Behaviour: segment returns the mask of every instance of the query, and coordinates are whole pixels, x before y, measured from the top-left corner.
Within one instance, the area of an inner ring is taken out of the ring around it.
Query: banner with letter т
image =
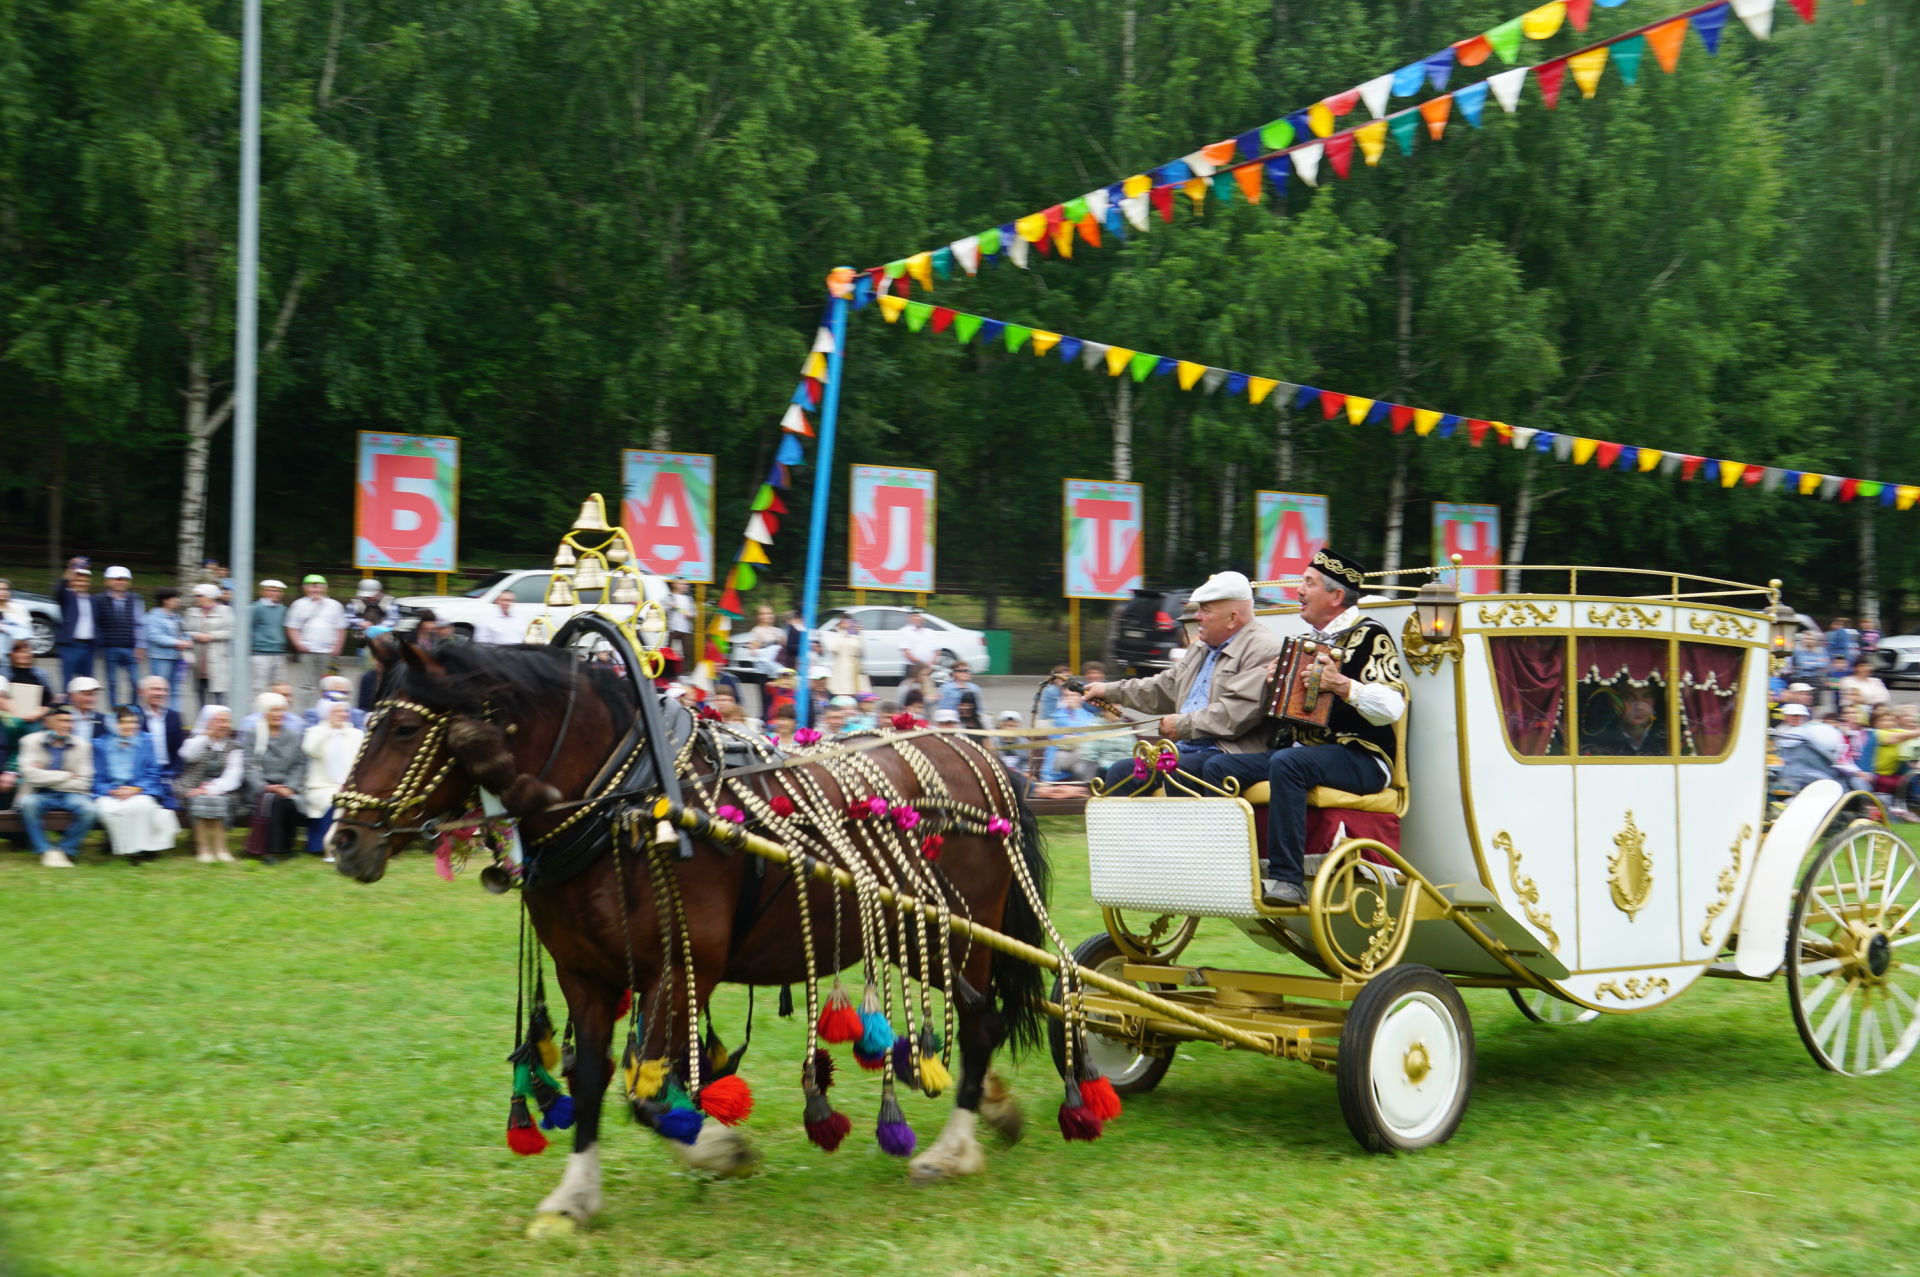
[[[1067,479],[1064,484],[1064,595],[1070,598],[1125,600],[1144,583],[1142,543],[1143,525],[1143,487],[1137,483]]]

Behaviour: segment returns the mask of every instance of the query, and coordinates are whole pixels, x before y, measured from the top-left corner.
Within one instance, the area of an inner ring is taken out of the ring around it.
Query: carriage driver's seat
[[[1391,779],[1386,787],[1373,794],[1359,795],[1327,786],[1316,786],[1307,791],[1307,805],[1312,808],[1339,809],[1403,817],[1408,809],[1410,795],[1406,757],[1406,735],[1410,707],[1395,724],[1395,753]],[[1268,805],[1270,786],[1263,780],[1243,790],[1240,796],[1252,806],[1263,807]]]

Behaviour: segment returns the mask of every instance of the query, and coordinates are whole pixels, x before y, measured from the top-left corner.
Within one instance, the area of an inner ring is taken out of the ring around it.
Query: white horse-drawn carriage
[[[1527,584],[1565,591],[1459,596],[1441,581],[1364,600],[1361,608],[1401,637],[1410,694],[1391,788],[1366,798],[1317,789],[1310,797],[1330,849],[1311,859],[1306,906],[1265,905],[1257,870],[1266,787],[1214,790],[1173,771],[1139,797],[1094,797],[1086,808],[1092,890],[1108,925],[1075,954],[1084,966],[1157,995],[1161,1011],[1097,986],[1081,994],[1096,1060],[1123,1093],[1156,1086],[1181,1041],[1208,1040],[1300,1060],[1337,1074],[1342,1110],[1357,1139],[1371,1150],[1416,1149],[1448,1138],[1462,1118],[1471,1085],[1474,1037],[1458,987],[1505,987],[1529,1018],[1555,1025],[1659,1007],[1703,977],[1766,981],[1785,974],[1795,1024],[1814,1059],[1835,1072],[1872,1075],[1900,1064],[1920,1037],[1920,859],[1890,827],[1877,799],[1823,780],[1768,812],[1769,662],[1791,645],[1793,619],[1777,589],[1668,574],[1586,568],[1525,568]],[[1302,959],[1315,973],[1222,970],[1178,961],[1202,918],[1220,918],[1265,948]],[[1295,610],[1283,609],[1261,619],[1282,632],[1302,628]]]

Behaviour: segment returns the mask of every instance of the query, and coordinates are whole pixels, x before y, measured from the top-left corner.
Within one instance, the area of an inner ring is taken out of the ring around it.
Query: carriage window
[[[1576,695],[1578,700],[1580,755],[1585,756],[1669,756],[1668,641],[1660,639],[1583,636],[1577,640]]]
[[[1732,739],[1737,716],[1739,682],[1746,649],[1716,644],[1684,642],[1680,643],[1680,671],[1679,684],[1682,733],[1680,753],[1689,756],[1716,756],[1726,751]]]
[[[1568,753],[1565,706],[1565,682],[1566,640],[1559,636],[1491,637],[1489,643],[1507,738],[1514,751],[1524,756],[1564,756]]]

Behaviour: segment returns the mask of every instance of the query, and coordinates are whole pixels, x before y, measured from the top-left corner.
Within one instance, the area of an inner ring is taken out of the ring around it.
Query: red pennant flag
[[[1748,465],[1741,481],[1748,486],[1757,485],[1764,476],[1766,467],[1758,465]]]
[[[1622,445],[1617,443],[1601,441],[1596,445],[1596,455],[1598,466],[1601,470],[1611,469],[1616,462],[1622,449]]]
[[[1342,412],[1345,406],[1346,396],[1338,392],[1326,391],[1321,391],[1319,396],[1323,415],[1326,419],[1332,419]]]
[[[1534,76],[1539,85],[1544,103],[1547,109],[1555,109],[1564,80],[1566,69],[1566,59],[1558,59],[1540,65],[1534,68]]]
[[[956,312],[950,308],[936,306],[932,313],[932,328],[935,333],[943,333],[952,323],[956,316]]]
[[[1354,147],[1354,135],[1350,132],[1333,135],[1326,140],[1324,154],[1331,164],[1337,176],[1344,180],[1349,177]]]
[[[903,273],[892,281],[893,292],[897,295],[903,297],[910,297],[910,278]]]
[[[1684,481],[1692,481],[1703,459],[1701,456],[1684,455],[1682,459],[1682,476]]]
[[[805,393],[811,406],[817,407],[821,400],[822,384],[819,380],[811,378],[804,378],[801,383],[805,388]]]
[[[1811,23],[1815,21],[1817,0],[1790,0],[1790,2],[1806,23]]]
[[[1566,16],[1576,30],[1583,32],[1588,29],[1594,0],[1566,0]]]
[[[764,510],[761,514],[762,521],[770,536],[777,534],[780,524],[778,518]]]
[[[1856,478],[1844,478],[1839,488],[1838,499],[1843,502],[1851,502],[1857,493],[1859,482]]]
[[[724,592],[719,605],[721,610],[736,615],[740,615],[744,612],[737,590],[729,586]]]
[[[1326,98],[1324,104],[1336,119],[1353,111],[1359,102],[1359,89],[1356,87],[1345,92]]]
[[[1490,421],[1479,419],[1469,419],[1467,424],[1471,446],[1480,447],[1484,438],[1491,425]]]
[[[866,272],[870,279],[876,294],[883,296],[887,289],[887,283],[884,266],[875,266]]]
[[[784,514],[788,513],[788,509],[776,493],[773,497],[765,513],[778,514]]]
[[[1390,417],[1392,432],[1398,434],[1403,433],[1407,427],[1414,419],[1414,410],[1410,406],[1394,404],[1390,406]]]
[[[1163,220],[1170,223],[1174,220],[1173,205],[1174,187],[1170,185],[1154,187],[1150,193],[1151,203]]]
[[[1032,245],[1043,255],[1052,255],[1054,238],[1049,232]]]
[[[1057,204],[1043,210],[1048,237],[1052,235],[1060,226],[1064,218],[1064,211],[1062,205]]]

